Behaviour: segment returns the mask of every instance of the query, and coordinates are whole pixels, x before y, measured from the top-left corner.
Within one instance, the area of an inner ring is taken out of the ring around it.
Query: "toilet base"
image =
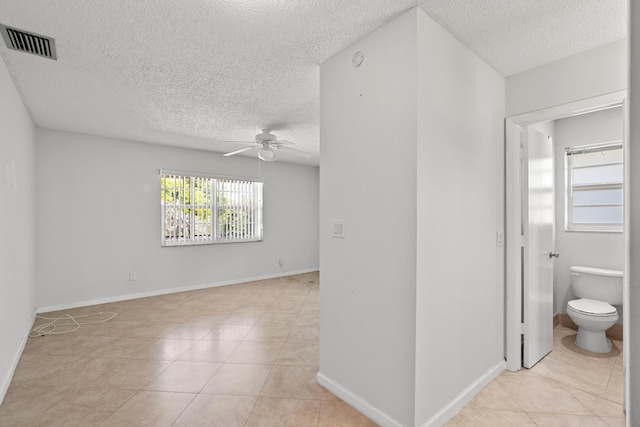
[[[605,331],[594,331],[588,330],[582,327],[579,327],[575,343],[579,348],[596,353],[607,353],[611,351],[612,345],[611,341],[606,336]]]

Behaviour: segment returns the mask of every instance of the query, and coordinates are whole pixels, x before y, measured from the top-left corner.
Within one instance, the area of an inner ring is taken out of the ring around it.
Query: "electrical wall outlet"
[[[135,281],[137,280],[137,276],[135,272],[130,272],[129,275],[129,281]]]

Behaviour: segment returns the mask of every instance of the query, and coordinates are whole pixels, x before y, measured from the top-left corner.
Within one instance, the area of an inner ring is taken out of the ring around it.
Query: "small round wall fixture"
[[[358,67],[362,64],[364,59],[364,55],[362,51],[357,51],[353,56],[352,62],[353,62],[354,67]]]

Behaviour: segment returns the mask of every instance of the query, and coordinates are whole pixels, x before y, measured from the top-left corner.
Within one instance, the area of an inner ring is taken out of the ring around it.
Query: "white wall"
[[[131,294],[161,292],[168,289],[236,281],[279,274],[278,260],[283,257],[285,271],[318,269],[318,168],[276,162],[269,164],[262,163],[262,175],[264,179],[264,242],[176,247],[160,247],[159,172],[161,168],[239,176],[258,176],[258,160],[241,157],[224,158],[216,153],[174,148],[78,134],[39,129],[36,134],[37,182],[37,306],[42,307],[74,304],[103,299],[118,298]],[[137,281],[129,282],[129,272],[137,273]]]
[[[627,85],[627,40],[622,40],[617,42],[557,61],[507,78],[506,83],[506,117],[539,110],[550,107],[626,89]]]
[[[25,337],[31,326],[34,309],[35,273],[35,182],[34,125],[11,79],[3,60],[0,61],[0,237],[0,404],[3,399],[22,350]]]
[[[504,109],[505,81],[502,77],[427,15],[418,12],[418,151],[417,210],[416,425],[422,425],[488,371],[503,361],[504,327],[504,248],[496,245],[496,232],[504,229]]]
[[[629,385],[630,393],[627,400],[630,405],[627,409],[627,426],[633,426],[640,425],[640,225],[640,162],[640,30],[640,5],[636,2],[630,1],[630,37],[632,49],[630,51],[630,109],[629,113],[630,139],[628,154],[630,177],[629,195],[631,203],[630,209],[631,213],[629,221],[630,225],[630,260],[628,264],[630,275],[630,302],[627,315],[629,322],[625,327],[625,356],[631,356],[627,358],[630,380]]]
[[[324,376],[380,410],[403,425],[413,425],[414,403],[416,227],[416,11],[412,10],[361,40],[321,65],[320,74],[321,189],[320,238],[321,289],[320,374]],[[333,219],[344,219],[346,223],[346,239],[331,238]],[[364,61],[358,69],[352,65],[352,57],[357,50],[364,52]]]
[[[555,121],[555,131],[554,146],[555,150],[556,202],[556,249],[561,255],[555,262],[554,297],[556,313],[566,313],[566,306],[568,301],[575,298],[570,290],[570,267],[577,265],[623,270],[624,266],[624,237],[622,233],[571,232],[565,231],[565,199],[566,193],[564,148],[619,140],[623,139],[623,118],[622,107],[562,119]],[[622,323],[622,312],[618,323]]]
[[[338,395],[383,425],[440,424],[447,416],[435,420],[434,416],[490,370],[503,362],[503,248],[496,247],[496,231],[503,228],[503,159],[504,79],[419,9],[411,10],[321,65],[321,292],[320,381],[344,393]],[[333,219],[346,219],[346,239],[331,238]],[[363,66],[355,69],[350,60],[356,51],[364,52]]]

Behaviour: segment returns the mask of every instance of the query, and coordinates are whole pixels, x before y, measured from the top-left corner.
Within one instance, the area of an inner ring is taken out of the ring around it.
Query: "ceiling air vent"
[[[52,38],[28,32],[0,24],[0,30],[7,46],[10,49],[29,53],[56,60],[55,40]]]

